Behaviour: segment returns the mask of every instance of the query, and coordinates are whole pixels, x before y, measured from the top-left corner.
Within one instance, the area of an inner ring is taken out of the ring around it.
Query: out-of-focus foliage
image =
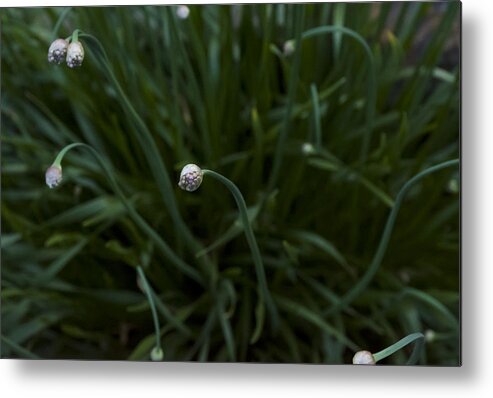
[[[435,3],[338,3],[299,5],[191,6],[188,19],[177,18],[176,7],[75,8],[69,11],[59,30],[61,38],[79,29],[98,38],[107,52],[110,66],[129,100],[153,136],[153,147],[143,144],[142,132],[101,62],[101,54],[82,38],[87,53],[81,69],[49,65],[46,58],[54,27],[64,8],[1,9],[2,223],[1,317],[2,357],[121,359],[146,360],[155,342],[149,304],[137,284],[136,265],[142,265],[156,296],[165,360],[349,363],[356,349],[378,351],[411,332],[429,332],[421,364],[457,365],[460,361],[459,310],[459,220],[458,169],[446,169],[424,178],[406,196],[380,269],[367,288],[339,313],[329,309],[361,278],[373,257],[396,194],[407,180],[424,168],[459,156],[459,2]],[[194,194],[179,190],[176,184],[181,166],[191,162],[217,171],[232,180],[244,194],[265,267],[269,287],[282,319],[277,330],[272,327],[269,314],[258,302],[256,273],[233,199],[225,187],[208,178]],[[91,154],[75,148],[63,162],[64,182],[52,191],[44,183],[44,172],[61,148],[75,141],[90,144],[112,165],[115,176],[134,207],[181,259],[201,274],[201,284],[171,265],[133,222]],[[152,172],[157,152],[173,185],[178,217],[203,249],[197,251],[170,215],[169,204],[160,193],[161,180]],[[337,30],[289,43],[297,34],[322,26],[344,26],[361,40]],[[403,365],[410,352],[404,349],[384,362]],[[302,144],[309,142],[320,150],[314,154],[303,153]],[[271,178],[277,162],[279,175]]]

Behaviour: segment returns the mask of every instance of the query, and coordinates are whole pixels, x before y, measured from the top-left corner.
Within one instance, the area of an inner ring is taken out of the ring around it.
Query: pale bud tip
[[[375,365],[376,363],[375,359],[373,355],[373,354],[368,351],[359,351],[354,355],[353,360],[353,364],[362,365]]]
[[[293,54],[296,48],[295,41],[293,40],[289,40],[284,43],[283,50],[285,56],[288,56]]]
[[[163,357],[163,353],[162,349],[158,347],[154,347],[151,352],[150,356],[152,361],[162,361]]]
[[[73,68],[81,66],[84,58],[84,49],[81,43],[82,42],[76,41],[78,42],[73,42],[68,46],[67,53],[66,64],[71,68]]]
[[[51,165],[47,170],[45,175],[45,179],[46,183],[49,188],[54,188],[60,184],[62,180],[62,171],[61,167]]]
[[[67,51],[69,44],[67,40],[60,38],[52,42],[49,48],[48,53],[48,62],[55,64],[61,64],[65,59]]]
[[[183,5],[181,5],[177,7],[176,14],[178,18],[183,20],[188,18],[190,11],[190,10],[187,6]]]
[[[180,188],[189,192],[195,191],[201,185],[203,177],[203,172],[200,167],[194,164],[187,164],[181,171],[180,177],[178,185]]]

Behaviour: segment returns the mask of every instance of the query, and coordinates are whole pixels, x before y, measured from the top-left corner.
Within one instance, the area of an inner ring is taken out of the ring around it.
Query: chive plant
[[[459,283],[459,123],[460,75],[458,55],[459,3],[399,3],[218,5],[1,9],[2,44],[2,196],[1,357],[308,363],[364,363],[452,365],[460,364]],[[373,354],[372,347],[388,347]],[[47,186],[40,182],[43,169]]]

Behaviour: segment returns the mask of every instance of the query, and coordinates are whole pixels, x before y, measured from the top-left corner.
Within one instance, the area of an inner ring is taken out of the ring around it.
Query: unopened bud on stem
[[[49,188],[54,188],[60,184],[62,180],[62,170],[61,166],[53,165],[47,169],[45,176],[45,181]]]
[[[201,185],[203,177],[203,172],[200,167],[194,164],[187,164],[182,170],[180,175],[180,179],[178,184],[180,188],[189,192],[195,191]]]
[[[65,59],[67,51],[69,44],[67,40],[60,38],[52,42],[49,48],[48,53],[48,62],[55,64],[61,64]]]
[[[375,365],[376,363],[375,359],[373,355],[373,354],[368,351],[359,351],[354,355],[353,360],[353,364],[362,365]]]
[[[70,68],[78,67],[81,66],[84,58],[84,49],[80,41],[73,41],[68,47],[67,52],[67,56],[66,60],[67,64]]]

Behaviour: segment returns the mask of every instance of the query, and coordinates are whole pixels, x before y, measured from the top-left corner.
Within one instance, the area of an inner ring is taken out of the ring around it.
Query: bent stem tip
[[[248,216],[248,212],[244,198],[239,189],[231,180],[212,170],[202,169],[194,164],[188,164],[183,169],[180,175],[180,180],[179,184],[180,188],[189,191],[193,191],[197,189],[202,182],[203,176],[208,175],[214,178],[226,186],[233,196],[237,205],[243,226],[246,239],[251,251],[252,257],[255,267],[261,300],[263,300],[271,313],[274,329],[277,329],[279,320],[278,312],[269,291],[263,263],[258,245]]]
[[[388,347],[372,355],[374,356],[375,362],[377,362],[393,354],[406,346],[411,343],[415,343],[412,354],[406,364],[409,365],[415,365],[418,361],[421,355],[424,345],[425,340],[425,336],[419,332],[415,332],[417,333],[412,333]]]
[[[163,352],[161,347],[160,328],[159,321],[153,297],[153,294],[143,271],[141,267],[137,265],[138,280],[138,284],[140,288],[144,291],[147,297],[151,310],[153,318],[155,330],[156,345],[151,352],[151,359],[154,361],[158,361],[162,360],[163,356]]]

